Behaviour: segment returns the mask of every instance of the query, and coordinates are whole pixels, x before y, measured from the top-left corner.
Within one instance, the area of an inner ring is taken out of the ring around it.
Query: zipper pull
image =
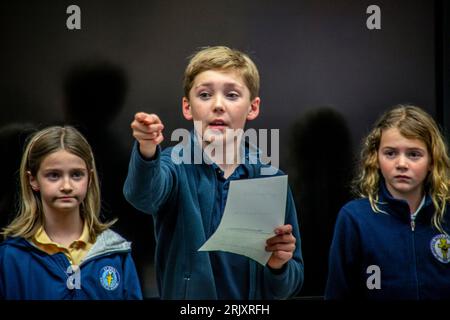
[[[410,225],[411,225],[411,230],[414,231],[415,229],[415,222],[412,218]]]

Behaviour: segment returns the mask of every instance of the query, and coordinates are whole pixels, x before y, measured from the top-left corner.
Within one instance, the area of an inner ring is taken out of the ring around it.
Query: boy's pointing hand
[[[285,224],[287,225],[280,226],[275,229],[275,233],[276,235],[270,238],[266,242],[266,251],[273,252],[267,264],[270,268],[275,269],[281,269],[285,263],[289,261],[293,257],[293,253],[296,247],[296,238],[292,234],[292,226],[289,224]]]
[[[149,114],[142,112],[138,112],[140,113],[136,113],[133,121],[131,125],[133,137],[139,142],[139,150],[142,156],[149,159],[153,157],[156,151],[157,145],[161,143],[164,139],[162,132],[164,126],[159,118],[156,114]]]

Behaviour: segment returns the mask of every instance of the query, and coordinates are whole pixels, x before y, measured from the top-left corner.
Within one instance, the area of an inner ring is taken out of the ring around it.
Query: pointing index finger
[[[149,114],[142,112],[138,112],[135,117],[136,121],[137,121],[145,125],[157,124],[161,123],[160,119],[159,118],[156,114]]]

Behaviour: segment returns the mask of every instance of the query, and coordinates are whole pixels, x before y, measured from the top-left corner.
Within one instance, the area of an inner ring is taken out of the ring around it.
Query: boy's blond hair
[[[189,63],[185,70],[183,84],[185,97],[189,100],[189,93],[192,87],[195,77],[202,72],[209,70],[228,71],[237,71],[243,78],[250,92],[250,98],[253,99],[259,95],[259,91],[260,81],[258,69],[252,60],[243,52],[223,46],[216,46],[212,47],[206,47],[191,56]]]
[[[424,183],[428,190],[435,208],[435,213],[432,220],[434,226],[443,233],[442,223],[447,203],[450,198],[450,162],[447,151],[447,147],[436,123],[430,115],[418,107],[410,105],[398,105],[389,111],[384,113],[379,119],[372,130],[366,138],[361,152],[359,173],[353,183],[354,190],[358,196],[365,197],[369,199],[372,209],[376,212],[381,212],[379,206],[378,188],[381,175],[378,162],[378,151],[382,135],[382,131],[391,128],[397,128],[403,136],[409,139],[417,139],[424,142],[430,156],[432,168],[427,177]]]
[[[29,181],[29,172],[32,176],[36,176],[42,162],[49,154],[56,152],[60,150],[64,150],[77,156],[84,160],[89,174],[89,183],[86,196],[80,207],[80,215],[88,226],[90,237],[90,241],[94,242],[97,235],[112,225],[115,221],[107,223],[102,223],[99,218],[100,208],[101,208],[99,183],[93,154],[90,146],[86,140],[79,131],[70,126],[52,126],[37,132],[30,137],[27,144],[21,161],[20,170],[20,209],[17,216],[1,233],[4,237],[21,237],[29,239],[34,236],[39,227],[43,225],[44,217],[42,202],[39,193],[32,190]]]

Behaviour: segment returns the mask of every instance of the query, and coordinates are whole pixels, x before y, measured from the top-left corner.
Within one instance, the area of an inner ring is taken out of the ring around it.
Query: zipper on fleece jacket
[[[415,220],[416,216],[415,215],[411,215],[410,222],[411,229],[414,233],[415,229]]]
[[[415,227],[415,215],[411,215],[411,226],[412,234],[411,232],[412,240],[412,250],[414,262],[414,271],[413,269],[414,277],[414,281],[416,293],[416,298],[420,300],[419,286],[417,270],[417,259],[416,255],[415,238],[415,231],[414,233]]]

